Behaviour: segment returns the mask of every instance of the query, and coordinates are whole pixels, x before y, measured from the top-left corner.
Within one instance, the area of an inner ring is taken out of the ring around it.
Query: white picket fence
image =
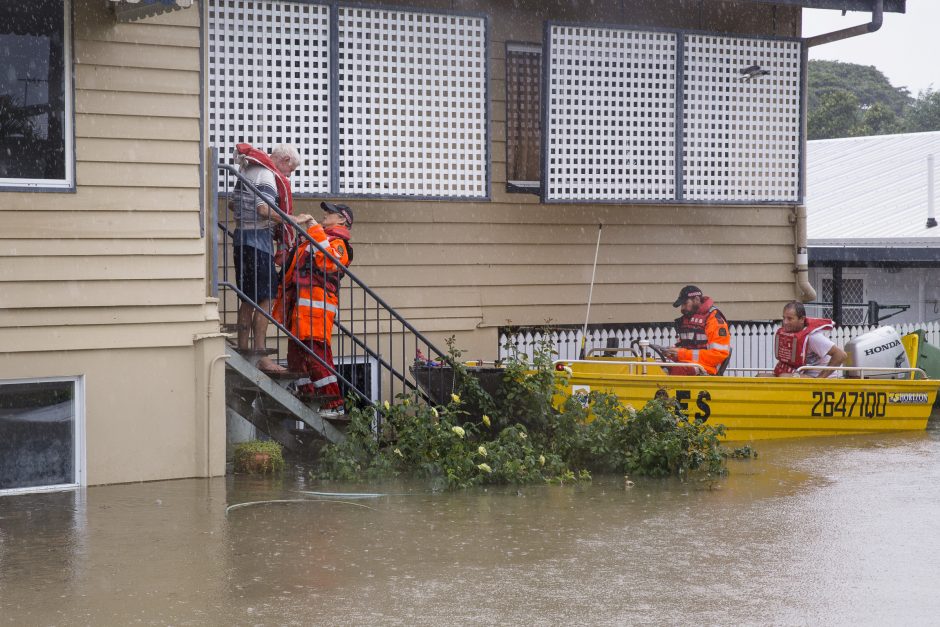
[[[730,368],[772,369],[776,362],[774,355],[774,335],[779,325],[770,323],[730,324],[732,352]],[[559,359],[577,359],[581,350],[582,333],[580,329],[562,329],[551,331],[522,331],[511,334],[502,333],[499,337],[500,348],[499,352],[500,358],[507,358],[514,350],[532,357],[534,347],[540,345],[546,337],[554,347]],[[677,339],[673,326],[658,326],[638,329],[589,329],[587,335],[587,348],[630,347],[634,340],[645,339],[655,344],[673,345]],[[902,336],[921,328],[926,331],[926,339],[930,344],[940,347],[940,320],[927,323],[913,323],[893,325]],[[839,327],[830,332],[830,338],[840,346],[844,346],[848,341],[878,327],[861,325]]]

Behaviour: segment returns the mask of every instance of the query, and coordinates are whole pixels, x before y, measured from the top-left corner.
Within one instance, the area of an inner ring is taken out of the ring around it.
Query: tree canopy
[[[894,87],[883,73],[874,67],[836,61],[814,60],[809,62],[808,91],[808,139],[819,139],[940,130],[940,92],[929,89],[912,98],[907,87]]]

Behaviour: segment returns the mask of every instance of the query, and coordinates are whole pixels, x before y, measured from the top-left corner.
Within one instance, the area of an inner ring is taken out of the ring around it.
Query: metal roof
[[[809,247],[841,246],[864,247],[940,247],[940,227],[927,228],[927,156],[934,153],[935,209],[940,212],[940,132],[919,133],[807,141],[807,191],[805,201],[808,217],[807,227]]]

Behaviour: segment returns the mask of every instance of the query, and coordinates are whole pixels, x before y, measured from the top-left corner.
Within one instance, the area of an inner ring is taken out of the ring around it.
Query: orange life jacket
[[[779,376],[780,374],[794,372],[800,367],[806,364],[806,350],[808,339],[811,334],[833,328],[833,321],[829,319],[806,317],[804,328],[798,332],[794,333],[787,331],[782,327],[776,331],[775,340],[775,354],[778,362],[774,369],[774,374]]]
[[[327,232],[317,223],[307,230],[308,235],[340,261],[344,265],[338,265],[306,240],[295,250],[282,283],[279,287],[272,316],[279,322],[287,326],[293,335],[302,340],[312,339],[329,343],[332,333],[333,324],[339,308],[339,283],[351,258],[351,248],[348,243],[350,236],[349,230],[342,226],[331,227]]]
[[[706,297],[696,312],[677,318],[674,322],[678,337],[677,348],[680,362],[700,364],[708,374],[715,375],[719,369],[730,357],[730,336],[726,320],[711,298]],[[668,368],[669,374],[676,375],[693,375],[699,373],[695,368],[678,366]]]

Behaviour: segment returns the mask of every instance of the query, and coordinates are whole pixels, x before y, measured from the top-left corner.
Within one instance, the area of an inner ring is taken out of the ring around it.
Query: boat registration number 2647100
[[[884,417],[889,400],[889,394],[885,392],[855,392],[813,391],[812,396],[814,403],[812,407],[811,415],[815,417],[863,417],[867,418]]]

